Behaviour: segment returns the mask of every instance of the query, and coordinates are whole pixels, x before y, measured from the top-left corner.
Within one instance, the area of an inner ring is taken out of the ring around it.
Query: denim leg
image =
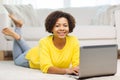
[[[29,51],[26,51],[20,55],[19,54],[19,58],[18,56],[14,61],[16,65],[25,67],[29,67],[29,63],[28,60],[25,59],[26,53]]]
[[[24,43],[26,42],[23,40],[22,39],[19,40],[18,41],[14,40],[14,47],[13,47],[13,58],[16,65],[18,65],[18,66],[29,67],[29,64],[27,59],[25,59],[25,57],[28,51],[30,49],[29,47],[27,48],[26,47]],[[24,47],[27,49],[24,49]],[[20,45],[20,44],[22,44]],[[22,45],[22,46],[21,46]],[[24,50],[23,49],[24,49]]]
[[[14,40],[13,49],[13,57],[15,64],[21,66],[25,67],[29,67],[28,60],[25,59],[25,56],[28,51],[30,48],[27,44],[25,40],[22,38],[19,40]],[[20,36],[21,34],[21,29],[16,27],[15,32],[19,34]]]
[[[13,45],[13,60],[15,60],[18,56],[22,54],[23,52],[20,46],[17,42],[18,41],[14,40]]]

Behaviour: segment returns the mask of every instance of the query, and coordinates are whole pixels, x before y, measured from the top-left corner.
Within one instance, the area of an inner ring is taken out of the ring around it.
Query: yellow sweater
[[[51,35],[49,36],[44,38],[39,41],[39,46],[37,46],[28,51],[27,56],[26,54],[26,59],[30,60],[29,61],[30,68],[36,68],[41,70],[42,72],[47,73],[48,68],[52,66],[58,67],[61,68],[66,68],[70,67],[70,64],[72,64],[72,67],[78,66],[79,64],[79,60],[80,48],[79,43],[76,37],[72,36],[67,36],[66,38],[66,42],[65,46],[61,50],[55,47],[52,40],[53,36]]]

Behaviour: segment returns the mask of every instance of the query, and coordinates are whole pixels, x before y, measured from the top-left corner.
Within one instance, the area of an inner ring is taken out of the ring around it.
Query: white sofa
[[[80,41],[80,44],[82,45],[86,45],[103,44],[116,44],[116,37],[117,39],[116,29],[114,26],[115,23],[114,23],[113,19],[109,19],[114,16],[112,13],[110,13],[114,6],[98,6],[96,7],[92,7],[74,8],[62,8],[57,10],[60,10],[71,13],[75,18],[76,20],[76,27],[73,33],[74,34],[77,36]],[[31,45],[30,46],[36,45],[39,39],[49,34],[50,33],[45,32],[44,25],[44,21],[48,14],[57,9],[35,9],[30,5],[18,5],[20,6],[14,5],[1,5],[4,9],[4,13],[3,12],[0,12],[0,24],[1,31],[4,26],[8,26],[15,25],[12,23],[11,25],[11,21],[7,15],[8,15],[8,11],[10,13],[16,14],[14,15],[16,16],[24,21],[23,32],[23,37],[29,42],[27,43]],[[1,51],[12,50],[12,44],[13,40],[8,37],[4,36],[1,32],[0,35],[0,43],[2,46],[0,49]],[[5,14],[3,15],[5,16],[1,16],[1,15]]]

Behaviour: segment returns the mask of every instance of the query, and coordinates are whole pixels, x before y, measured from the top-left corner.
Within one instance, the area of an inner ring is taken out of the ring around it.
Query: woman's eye
[[[59,27],[57,24],[55,27]]]
[[[64,27],[68,27],[68,25],[64,25]]]

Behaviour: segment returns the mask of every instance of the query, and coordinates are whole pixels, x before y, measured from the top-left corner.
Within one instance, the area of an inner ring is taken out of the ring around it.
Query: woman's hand
[[[79,75],[79,66],[76,67],[72,68],[70,68],[66,69],[66,74],[72,74]]]

